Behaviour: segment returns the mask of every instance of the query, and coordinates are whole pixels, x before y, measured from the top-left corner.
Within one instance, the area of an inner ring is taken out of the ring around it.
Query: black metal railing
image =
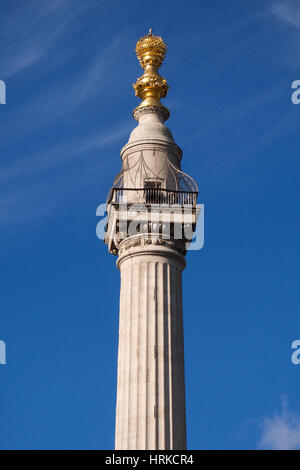
[[[184,191],[179,191],[167,189],[155,188],[113,188],[109,197],[108,203],[138,203],[143,204],[178,205],[183,206],[185,205],[196,206],[197,194],[196,192]]]

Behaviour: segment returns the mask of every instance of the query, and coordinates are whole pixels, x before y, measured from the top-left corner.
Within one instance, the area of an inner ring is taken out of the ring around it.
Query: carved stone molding
[[[166,239],[155,237],[150,238],[142,237],[137,238],[125,240],[120,244],[119,249],[119,255],[121,255],[128,250],[132,248],[140,247],[149,245],[164,246],[175,250],[183,256],[185,256],[186,252],[185,244],[183,240]]]
[[[143,114],[146,114],[155,113],[159,115],[163,121],[165,121],[169,118],[170,114],[169,110],[165,107],[161,106],[145,106],[143,107],[139,107],[135,108],[132,114],[135,120],[138,121]]]

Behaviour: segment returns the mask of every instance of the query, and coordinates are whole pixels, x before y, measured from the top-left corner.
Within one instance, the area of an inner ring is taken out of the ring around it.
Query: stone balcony
[[[189,206],[196,207],[197,197],[198,193],[189,191],[182,191],[159,188],[113,188],[107,203],[116,205],[123,204],[133,205],[131,204],[155,205],[157,204],[171,206]]]
[[[174,247],[178,248],[183,255],[186,251],[186,245],[192,240],[200,210],[200,208],[197,204],[197,197],[198,193],[189,191],[179,191],[160,188],[113,188],[107,201],[107,211],[108,215],[105,238],[105,242],[108,246],[109,252],[117,255],[120,242],[128,238],[138,238],[147,239],[151,238],[158,239],[165,242],[172,241]]]

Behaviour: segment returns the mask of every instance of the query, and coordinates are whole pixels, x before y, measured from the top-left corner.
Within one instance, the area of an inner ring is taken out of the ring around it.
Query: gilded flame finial
[[[158,70],[164,60],[167,50],[167,46],[161,37],[153,35],[153,31],[151,28],[148,34],[143,37],[137,42],[135,51],[140,64],[144,70],[143,76],[139,77],[134,85],[135,95],[139,97],[144,101],[136,109],[152,106],[159,107],[165,109],[160,102],[160,98],[167,96],[168,87],[166,79],[165,79],[159,75]]]

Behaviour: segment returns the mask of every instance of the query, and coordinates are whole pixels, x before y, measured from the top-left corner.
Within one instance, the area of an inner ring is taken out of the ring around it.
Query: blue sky
[[[300,78],[300,5],[297,0],[251,1],[151,1],[151,9],[147,2],[52,0],[0,0],[0,77],[7,85],[7,105],[0,105],[0,220],[1,252],[0,339],[7,343],[7,365],[0,365],[0,449],[112,449],[114,445],[114,423],[116,384],[119,273],[105,245],[96,238],[96,207],[104,201],[121,163],[119,153],[135,124],[130,112],[138,103],[131,85],[142,72],[134,53],[135,42],[151,28],[168,43],[168,53],[161,70],[171,88],[164,103],[172,112],[167,124],[184,153],[183,168],[199,182],[199,202],[205,203],[205,247],[188,254],[183,279],[188,442],[189,449],[300,448],[300,367],[291,363],[291,342],[300,338],[299,305],[299,213],[300,191],[299,132],[300,106],[291,104],[291,83]]]

